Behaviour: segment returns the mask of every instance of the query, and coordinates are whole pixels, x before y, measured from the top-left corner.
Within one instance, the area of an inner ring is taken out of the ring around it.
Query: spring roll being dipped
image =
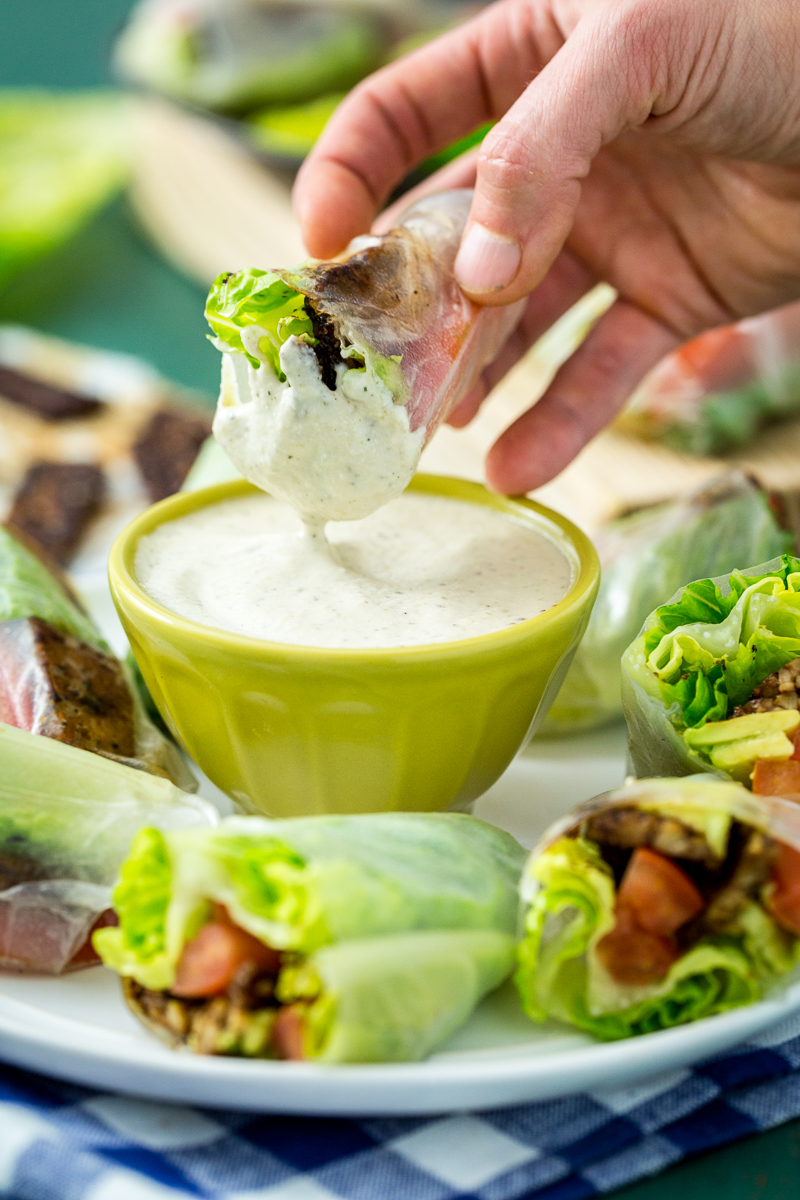
[[[356,238],[340,259],[276,271],[251,270],[219,276],[210,293],[205,313],[224,356],[221,392],[213,431],[237,469],[252,482],[287,502],[311,522],[364,518],[404,490],[413,475],[422,450],[437,427],[474,385],[482,369],[494,358],[520,318],[525,302],[505,307],[478,307],[463,296],[455,280],[454,264],[473,193],[461,189],[427,197],[412,205],[388,234]]]
[[[454,814],[381,814],[364,816],[296,818],[278,822],[257,818],[229,818],[215,831],[142,831],[133,847],[113,898],[120,926],[96,932],[93,943],[106,964],[122,974],[125,996],[136,1015],[164,1038],[203,1053],[348,1061],[385,1061],[422,1057],[462,1022],[483,994],[501,982],[513,965],[517,886],[525,852],[507,835],[473,818]]]
[[[800,807],[782,798],[755,797],[739,784],[706,777],[642,780],[589,802],[546,834],[526,864],[522,885],[525,927],[516,979],[524,1009],[536,1021],[555,1016],[603,1039],[617,1039],[678,1025],[754,1001],[787,976],[800,957]]]

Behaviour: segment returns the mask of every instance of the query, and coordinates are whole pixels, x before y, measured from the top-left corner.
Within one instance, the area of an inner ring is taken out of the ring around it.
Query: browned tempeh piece
[[[677,820],[631,806],[611,808],[595,814],[587,820],[587,836],[592,840],[625,849],[633,849],[640,846],[648,846],[665,855],[704,863],[711,866],[719,866],[719,861],[703,835]]]
[[[36,617],[0,622],[0,721],[87,750],[131,758],[135,752],[133,700],[119,661]]]
[[[105,495],[105,478],[100,468],[91,464],[42,462],[30,467],[18,491],[8,518],[8,524],[35,542],[63,566],[70,561],[87,526],[97,513]]]
[[[133,453],[152,500],[158,501],[179,491],[195,460],[202,444],[211,433],[211,419],[200,414],[163,408],[155,413],[135,444]]]
[[[44,418],[56,421],[93,415],[103,407],[100,400],[55,386],[5,366],[0,366],[0,397],[26,408]]]

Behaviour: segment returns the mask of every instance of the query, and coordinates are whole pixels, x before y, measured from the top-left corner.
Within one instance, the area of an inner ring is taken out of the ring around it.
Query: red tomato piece
[[[304,1045],[304,1035],[305,1029],[303,1012],[299,1006],[290,1006],[282,1009],[278,1015],[272,1029],[272,1042],[278,1056],[282,1059],[294,1061],[301,1061],[305,1058]]]
[[[633,853],[621,882],[617,899],[617,907],[631,910],[640,929],[655,934],[667,936],[701,913],[705,905],[703,897],[686,873],[671,860],[647,847],[639,847]]]
[[[601,963],[613,978],[620,984],[637,986],[649,984],[663,978],[681,954],[671,938],[644,930],[636,922],[635,916],[629,908],[618,908],[616,926],[597,944],[597,953]]]
[[[788,759],[760,759],[756,761],[752,779],[752,789],[755,794],[787,797],[800,797],[800,761],[793,757]]]
[[[240,968],[246,963],[252,963],[261,970],[278,971],[280,964],[280,954],[229,921],[215,919],[203,926],[195,937],[185,945],[177,965],[175,980],[170,990],[175,995],[188,998],[207,997],[223,993],[233,981]]]
[[[800,851],[782,843],[779,848],[779,854],[770,878],[774,886],[766,905],[778,923],[795,934],[800,935]]]
[[[791,756],[791,760],[800,760],[800,727],[798,730],[793,741],[794,750]]]

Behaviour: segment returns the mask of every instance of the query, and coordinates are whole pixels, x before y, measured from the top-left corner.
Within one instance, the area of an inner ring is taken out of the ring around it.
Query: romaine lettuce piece
[[[513,838],[487,824],[459,814],[377,814],[270,820],[254,817],[225,819],[216,831],[168,831],[162,836],[143,831],[135,843],[115,899],[120,925],[97,933],[95,943],[106,964],[149,988],[169,988],[180,953],[214,904],[222,905],[237,925],[275,949],[308,954],[324,944],[415,930],[456,929],[495,929],[507,934],[515,933],[517,914],[516,889],[525,854]],[[143,912],[135,881],[141,880],[151,899]]]
[[[399,934],[387,937],[343,942],[317,950],[300,968],[285,968],[278,979],[277,996],[284,1004],[301,1003],[305,1058],[323,1063],[412,1061],[422,1059],[449,1037],[465,1021],[479,1001],[509,975],[514,965],[515,939],[495,930],[453,930]]]

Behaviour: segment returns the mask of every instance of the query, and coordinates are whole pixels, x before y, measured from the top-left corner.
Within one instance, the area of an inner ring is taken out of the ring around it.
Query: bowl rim
[[[524,644],[555,620],[583,607],[599,584],[600,564],[593,542],[565,516],[525,496],[508,496],[488,491],[482,484],[456,477],[417,472],[407,489],[479,504],[531,525],[555,526],[554,542],[571,558],[576,577],[564,597],[540,614],[503,629],[452,641],[388,647],[329,647],[269,641],[206,626],[174,613],[152,598],[137,581],[133,565],[139,540],[161,524],[222,501],[264,491],[241,478],[186,492],[179,492],[149,507],[120,532],[110,550],[108,569],[111,592],[117,609],[130,621],[129,606],[142,611],[163,628],[220,649],[226,648],[240,656],[245,651],[250,659],[269,658],[311,663],[325,661],[341,664],[348,661],[385,663],[430,661],[480,655]],[[124,608],[117,595],[124,594],[127,602]]]

